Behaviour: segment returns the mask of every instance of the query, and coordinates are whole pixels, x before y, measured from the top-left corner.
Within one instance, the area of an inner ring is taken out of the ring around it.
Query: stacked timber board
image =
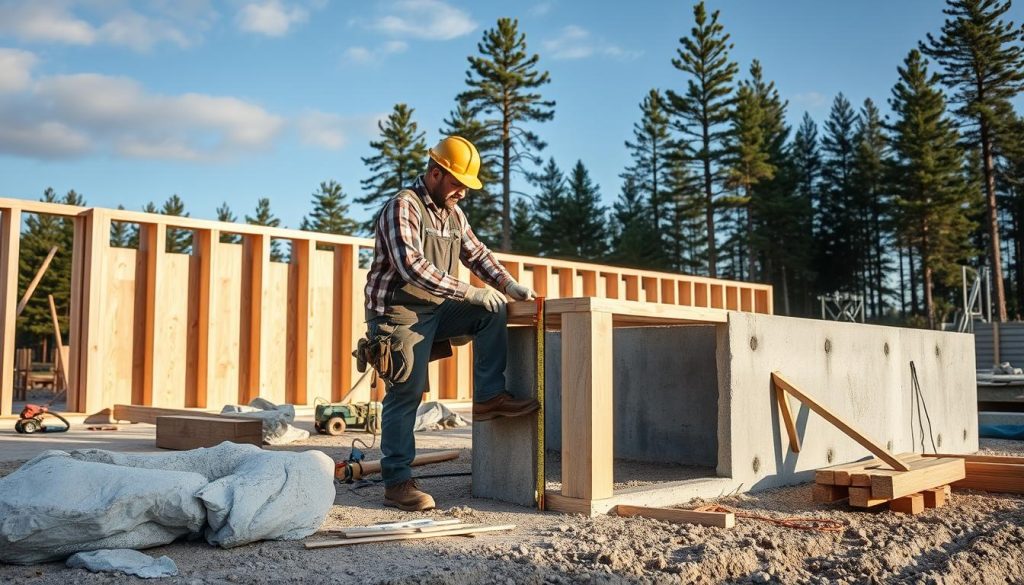
[[[262,446],[262,420],[251,418],[214,417],[198,416],[156,416],[156,446],[163,449],[188,450],[203,447],[213,447],[225,441]]]
[[[816,470],[813,498],[816,503],[827,503],[847,499],[852,507],[869,508],[888,503],[893,511],[917,514],[926,507],[941,507],[949,495],[949,485],[964,479],[966,475],[964,459],[958,457],[927,457],[914,453],[897,455],[898,459],[908,467],[908,471],[893,470],[884,461],[873,459]]]
[[[966,474],[964,478],[954,483],[953,488],[1002,493],[1024,493],[1024,457],[973,455],[926,455],[926,457],[944,458],[953,457],[964,460]]]

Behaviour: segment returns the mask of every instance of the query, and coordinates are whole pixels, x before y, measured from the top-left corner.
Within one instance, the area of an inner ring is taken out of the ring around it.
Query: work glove
[[[498,312],[501,306],[506,304],[506,299],[499,293],[495,290],[490,288],[481,288],[470,286],[465,299],[472,304],[483,306],[490,312]]]
[[[530,288],[513,281],[506,287],[506,294],[514,300],[521,301],[528,301],[536,299],[536,292]]]

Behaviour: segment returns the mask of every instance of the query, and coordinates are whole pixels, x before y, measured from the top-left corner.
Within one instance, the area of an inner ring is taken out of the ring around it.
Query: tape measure
[[[545,493],[546,485],[545,462],[545,336],[546,328],[545,297],[537,297],[536,302],[536,314],[535,318],[536,330],[536,398],[539,404],[539,408],[537,412],[537,441],[536,502],[539,510],[545,510]]]

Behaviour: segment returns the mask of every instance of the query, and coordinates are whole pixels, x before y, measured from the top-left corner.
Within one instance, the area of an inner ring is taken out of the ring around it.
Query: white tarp
[[[23,564],[60,559],[80,551],[123,548],[138,549],[165,544],[186,535],[204,535],[209,542],[227,548],[265,539],[301,539],[318,530],[334,500],[333,461],[320,451],[293,452],[265,451],[256,446],[225,443],[212,448],[153,455],[117,453],[103,450],[47,451],[0,480],[0,562]]]
[[[71,568],[83,568],[93,572],[119,572],[144,578],[156,578],[174,576],[178,574],[177,566],[171,558],[164,556],[157,559],[143,553],[130,549],[105,549],[89,552],[82,552],[74,554],[66,561],[66,565]]]
[[[414,427],[414,431],[426,431],[467,426],[468,424],[460,415],[452,411],[444,405],[438,402],[427,402],[422,404],[418,407]]]
[[[309,438],[309,432],[292,425],[295,417],[295,411],[294,406],[289,404],[277,405],[263,398],[257,398],[252,400],[248,406],[232,405],[225,405],[220,414],[257,418],[262,419],[263,429],[263,443],[270,445],[281,445]]]

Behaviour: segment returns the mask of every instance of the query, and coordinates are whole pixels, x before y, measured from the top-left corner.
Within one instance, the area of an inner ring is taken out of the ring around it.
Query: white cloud
[[[439,0],[399,0],[390,4],[390,13],[376,19],[369,23],[369,28],[393,36],[409,37],[428,40],[448,40],[463,36],[475,30],[477,25],[468,14]]]
[[[245,153],[270,149],[286,124],[285,120],[255,104],[233,97],[200,94],[164,95],[147,92],[136,80],[93,74],[47,76],[30,82],[22,91],[8,94],[8,99],[0,103],[0,119],[14,120],[18,123],[7,124],[0,133],[0,151],[24,156],[42,158],[64,158],[105,151],[126,157],[203,161],[223,160]]]
[[[284,4],[278,0],[266,0],[259,2],[250,3],[243,6],[238,15],[238,25],[244,31],[262,34],[273,37],[278,37],[286,35],[293,25],[305,22],[309,15],[306,9],[298,6],[291,6]]]
[[[31,79],[31,70],[37,60],[36,56],[31,52],[15,49],[0,48],[0,94],[22,90],[28,86]]]
[[[172,43],[182,48],[188,47],[192,44],[189,38],[178,28],[169,24],[153,20],[136,12],[125,12],[117,15],[99,28],[99,36],[105,42],[116,45],[129,47],[139,51],[148,51],[155,45],[165,41]]]
[[[407,42],[396,40],[386,42],[382,45],[374,49],[361,46],[356,46],[346,49],[343,56],[343,60],[348,63],[359,65],[364,65],[377,62],[389,55],[403,52],[407,50],[408,46]]]
[[[597,55],[605,56],[620,60],[630,60],[635,59],[642,55],[640,51],[623,49],[622,47],[593,38],[589,31],[577,25],[569,25],[564,27],[557,37],[541,42],[546,54],[557,60],[572,60],[588,58]]]
[[[386,118],[386,114],[375,114],[367,116],[347,117],[315,110],[309,110],[296,118],[295,125],[302,143],[307,145],[330,150],[338,150],[346,146],[352,136],[368,137],[376,134],[378,130],[377,125],[379,120]]]
[[[829,101],[827,97],[821,93],[816,91],[810,91],[793,95],[791,99],[793,104],[811,110],[817,110],[822,109],[827,106]]]
[[[184,0],[172,11],[160,0],[140,5],[157,14],[152,17],[132,9],[132,2],[96,1],[76,4],[70,0],[35,0],[31,2],[20,2],[16,0],[0,0],[0,35],[8,35],[27,42],[56,43],[86,46],[105,44],[128,47],[140,51],[147,51],[158,43],[169,42],[183,48],[192,45],[215,18],[217,13],[203,0]],[[92,18],[91,22],[76,12],[88,12]]]
[[[528,11],[530,15],[540,17],[545,16],[550,13],[550,12],[553,7],[553,2],[541,2],[531,7]]]
[[[59,122],[26,123],[19,121],[0,125],[0,152],[17,155],[46,159],[65,158],[83,155],[91,151],[91,142],[87,136]]]
[[[8,1],[0,3],[0,33],[9,34],[26,41],[56,42],[79,45],[91,45],[97,41],[97,32],[91,24],[73,15],[67,7],[67,3],[59,0],[39,0],[31,2]]]

